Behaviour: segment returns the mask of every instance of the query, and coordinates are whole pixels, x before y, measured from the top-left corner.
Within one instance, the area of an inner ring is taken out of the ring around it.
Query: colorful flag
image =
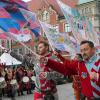
[[[18,5],[18,7],[22,8],[27,9],[28,5],[27,7],[27,3],[23,2],[25,1],[19,0],[8,0],[12,3],[14,3]]]
[[[27,21],[25,19],[21,12],[17,10],[18,11],[10,11],[12,10],[8,11],[10,10],[5,10],[5,8],[0,8],[0,28],[1,28],[6,32],[12,32],[10,33],[18,34],[18,33],[20,30],[24,25]]]
[[[10,14],[3,8],[0,8],[0,18],[10,18]]]
[[[80,15],[77,10],[70,7],[71,6],[66,5],[60,1],[58,0],[57,1],[57,2],[61,9],[64,15],[67,22],[67,24],[68,22],[71,27],[72,32],[75,38],[76,39],[78,44],[82,41],[80,40],[83,40],[81,35],[78,31],[78,26],[75,18],[78,18]]]
[[[14,10],[20,7],[21,8],[27,9],[27,5],[24,1],[20,0],[4,0],[0,1],[0,7],[5,7],[3,8]]]
[[[49,24],[43,23],[45,22],[40,22],[41,25],[44,31],[49,42],[51,46],[59,50],[63,51],[67,51],[71,53],[75,54],[76,50],[75,52],[75,47],[74,46],[70,40],[68,35],[65,33],[61,33],[56,31],[54,27]]]
[[[5,39],[6,41],[8,39],[6,35],[4,34],[6,33],[0,33],[0,39],[3,40]]]
[[[35,35],[37,38],[40,34],[40,25],[36,17],[36,14],[30,11],[20,8],[20,10],[23,15],[28,22],[29,27],[30,29]]]
[[[18,31],[19,29],[20,31],[20,25],[14,20],[10,18],[0,18],[0,28],[4,30],[6,32],[12,32],[16,34]]]
[[[19,10],[16,11],[8,11],[8,12],[13,20],[15,20],[20,26],[21,29],[27,22],[27,21]]]
[[[63,10],[67,12],[67,15],[71,16],[76,17],[80,15],[77,9],[73,8],[70,6],[65,4],[61,1],[60,0],[56,0],[62,11]]]
[[[58,0],[57,0],[58,4],[60,7],[65,17],[67,22],[70,24],[72,32],[74,36],[77,41],[78,45],[82,40],[88,40],[93,41],[95,45],[99,45],[100,44],[99,41],[97,34],[94,32],[92,31],[91,33],[91,28],[90,30],[91,24],[90,26],[89,21],[87,21],[86,17],[82,16],[80,16],[80,15],[76,9],[72,10],[74,9],[70,7],[71,6],[66,5],[60,1]],[[92,28],[93,30],[93,27]]]
[[[23,40],[28,41],[31,37],[31,35],[27,34],[21,32],[21,29],[22,31],[24,27],[29,27],[29,31],[30,30],[37,36],[39,36],[40,30],[40,26],[37,21],[36,19],[36,15],[32,13],[32,15],[28,10],[25,4],[26,3],[22,3],[24,2],[20,0],[4,0],[0,1],[0,13],[1,11],[0,18],[0,27],[4,32],[7,36],[8,37],[9,37],[16,40],[17,37],[17,40],[20,39],[19,42],[20,40],[23,41],[22,39],[25,39]],[[24,16],[23,14],[19,8],[23,8],[23,12],[27,13]],[[28,20],[26,17],[26,15],[30,16],[32,17]]]
[[[77,5],[79,0],[66,0],[65,3],[70,6],[73,7],[75,7]]]
[[[30,30],[28,28],[25,28],[21,29],[22,30],[18,33],[20,34],[14,34],[10,32],[11,33],[4,32],[1,28],[0,31],[0,39],[6,40],[10,40],[8,39],[13,40],[22,42],[26,42],[30,40],[31,38],[32,40],[32,37],[30,33]]]
[[[13,37],[11,38],[14,40],[13,36],[14,38],[15,36],[16,40],[16,41],[25,42],[26,42],[32,39],[32,37],[30,33],[30,30],[27,28],[23,28],[19,33],[21,34],[16,34],[18,35],[11,33],[10,33]]]

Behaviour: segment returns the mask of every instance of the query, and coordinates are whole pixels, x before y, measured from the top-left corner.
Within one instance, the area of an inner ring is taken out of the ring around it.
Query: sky
[[[27,2],[32,0],[22,0],[26,2]]]

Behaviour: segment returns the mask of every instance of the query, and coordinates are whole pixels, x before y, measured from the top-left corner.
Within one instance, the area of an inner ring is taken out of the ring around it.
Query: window
[[[85,13],[88,13],[88,7],[85,8]]]
[[[82,14],[84,14],[84,9],[82,9]]]
[[[18,51],[17,48],[16,50],[15,48],[14,51],[17,55]]]
[[[48,12],[45,10],[42,15],[43,22],[44,21],[45,21],[49,20],[49,16],[50,18],[49,13],[50,12]]]
[[[21,47],[19,50],[19,54],[23,54],[23,49]]]
[[[67,22],[65,25],[65,32],[70,32],[71,30],[71,28],[69,24]]]
[[[90,7],[89,9],[89,13],[92,13],[92,9]]]

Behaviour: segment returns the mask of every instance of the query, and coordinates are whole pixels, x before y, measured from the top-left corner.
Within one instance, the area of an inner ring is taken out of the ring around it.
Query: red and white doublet
[[[53,80],[54,79],[50,79],[50,75],[53,71],[49,68],[47,67],[43,64],[38,64],[34,66],[34,68],[36,75],[36,83],[35,81],[36,86],[34,94],[34,100],[39,100],[37,99],[41,100],[39,99],[43,100],[43,98],[45,94],[46,93],[42,91],[49,91],[53,93],[51,94],[55,94],[57,91],[56,86]],[[45,57],[51,57],[51,54],[49,54]],[[42,74],[45,73],[47,74]]]

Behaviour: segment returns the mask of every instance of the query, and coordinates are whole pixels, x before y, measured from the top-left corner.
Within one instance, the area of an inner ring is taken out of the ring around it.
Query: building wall
[[[94,29],[98,32],[100,32],[100,10],[99,12],[100,8],[100,2],[97,2],[100,0],[96,0],[86,3],[81,4],[77,6],[78,9],[81,15],[85,15],[92,23],[94,27]]]

